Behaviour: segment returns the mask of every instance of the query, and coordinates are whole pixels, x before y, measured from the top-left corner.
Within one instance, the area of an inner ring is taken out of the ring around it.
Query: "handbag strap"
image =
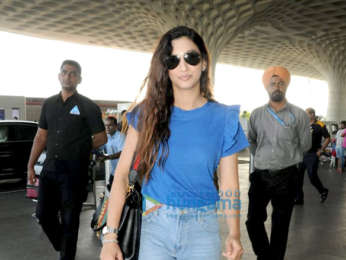
[[[137,171],[140,161],[140,159],[139,155],[136,155],[134,160],[132,168],[133,170]]]
[[[132,166],[129,175],[129,186],[134,186],[138,179],[138,169],[140,162],[140,158],[138,154],[135,154],[132,164]]]

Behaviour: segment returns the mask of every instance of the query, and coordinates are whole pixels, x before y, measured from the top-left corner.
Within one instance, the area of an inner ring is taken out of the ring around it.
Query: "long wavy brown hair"
[[[171,54],[173,49],[172,44],[173,40],[183,37],[187,37],[194,42],[199,49],[202,58],[206,63],[206,69],[201,73],[200,82],[200,91],[202,96],[209,100],[213,100],[210,79],[210,58],[205,44],[201,36],[194,30],[185,26],[178,26],[165,33],[161,38],[154,52],[151,62],[150,70],[144,82],[142,87],[147,86],[146,96],[142,102],[134,109],[133,114],[138,113],[138,120],[137,129],[139,133],[137,149],[137,154],[141,160],[138,170],[147,181],[150,179],[150,173],[156,161],[159,154],[158,165],[163,168],[169,153],[168,140],[170,136],[169,124],[174,102],[172,83],[168,74],[168,69],[164,63],[164,59]]]

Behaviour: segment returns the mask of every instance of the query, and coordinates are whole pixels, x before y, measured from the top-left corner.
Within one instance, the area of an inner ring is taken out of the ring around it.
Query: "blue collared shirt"
[[[122,151],[125,140],[125,135],[118,131],[117,131],[112,135],[107,134],[108,139],[107,143],[103,147],[106,153],[106,154],[110,155],[115,154],[121,151]],[[111,174],[114,175],[114,172],[118,163],[119,159],[114,159],[110,161],[111,163]]]

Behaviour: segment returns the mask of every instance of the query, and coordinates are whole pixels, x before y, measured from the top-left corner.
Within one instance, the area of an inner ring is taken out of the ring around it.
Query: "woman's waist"
[[[172,216],[204,216],[209,215],[216,214],[217,208],[217,203],[213,202],[206,205],[197,205],[196,203],[194,207],[178,205],[172,205],[163,203],[148,196],[143,193],[143,215],[154,214],[168,214]]]

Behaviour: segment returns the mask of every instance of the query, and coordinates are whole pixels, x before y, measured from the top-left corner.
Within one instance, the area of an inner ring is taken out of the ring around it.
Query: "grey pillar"
[[[215,81],[215,72],[217,60],[218,56],[216,52],[215,52],[211,49],[209,49],[210,56],[211,60],[210,68],[211,72],[210,74],[211,78],[211,82],[214,87]]]
[[[346,88],[345,75],[342,76],[342,74],[336,75],[338,74],[333,74],[328,76],[329,89],[328,102],[327,119],[335,121],[346,120]]]

